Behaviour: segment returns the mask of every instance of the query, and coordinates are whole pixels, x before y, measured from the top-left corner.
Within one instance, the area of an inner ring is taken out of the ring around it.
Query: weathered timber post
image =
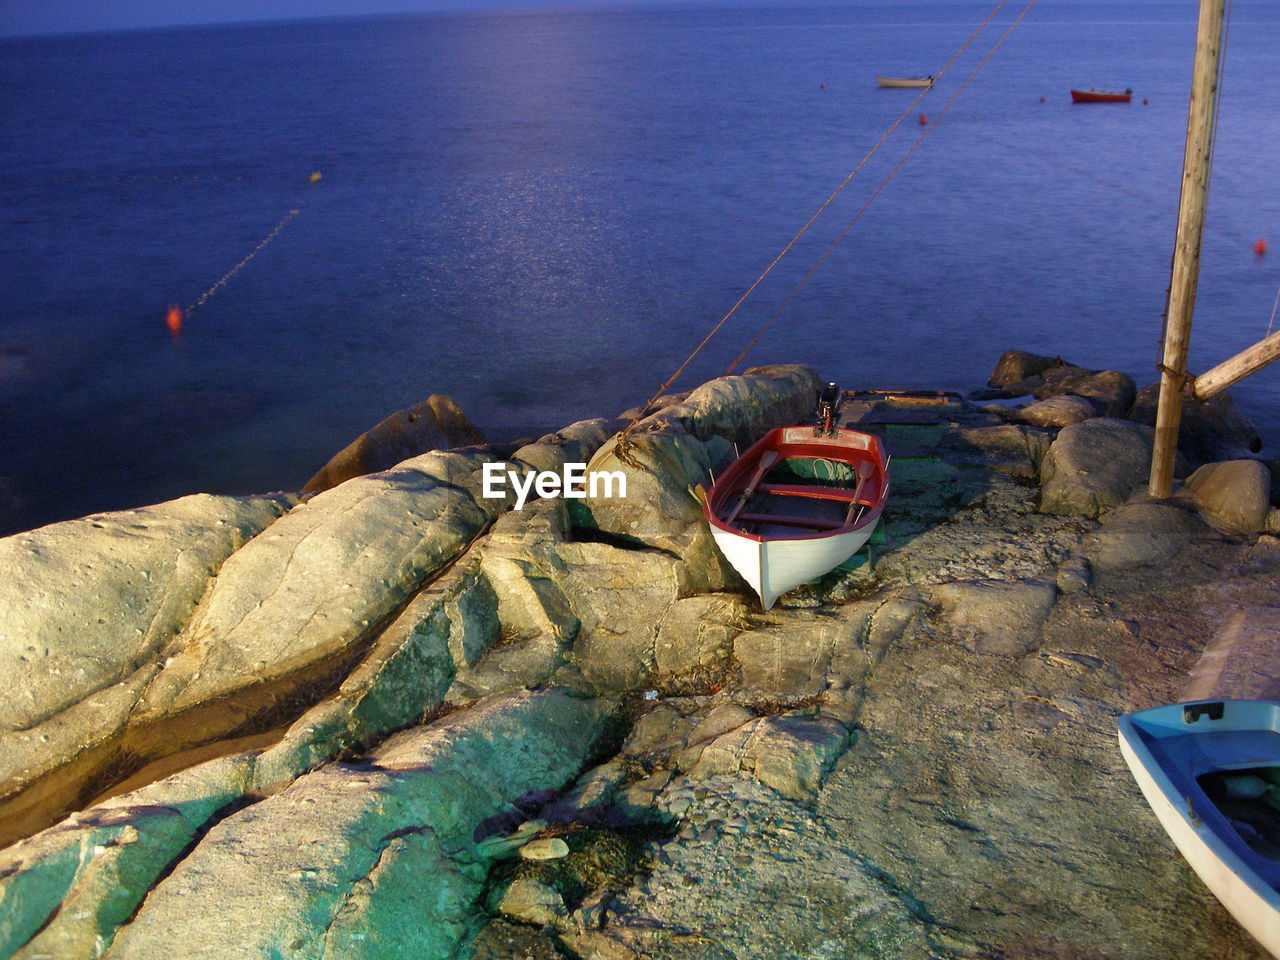
[[[1210,166],[1225,0],[1201,0],[1199,17],[1178,220],[1165,331],[1163,358],[1149,489],[1153,497],[1167,497],[1171,493],[1190,331],[1197,284]]]
[[[1199,400],[1205,400],[1227,388],[1238,381],[1280,358],[1280,332],[1276,332],[1195,378],[1192,387],[1192,395]]]

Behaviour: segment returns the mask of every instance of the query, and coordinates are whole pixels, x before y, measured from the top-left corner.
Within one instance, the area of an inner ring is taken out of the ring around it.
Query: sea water
[[[445,392],[494,440],[533,435],[584,417],[611,416],[648,398],[899,117],[908,117],[692,364],[675,391],[722,374],[852,221],[845,237],[774,321],[746,363],[802,361],[846,387],[969,389],[982,384],[1001,351],[1020,347],[1153,382],[1174,231],[1195,31],[1195,3],[1042,3],[1021,22],[859,219],[858,212],[969,76],[1024,5],[1010,3],[916,107],[916,91],[879,89],[873,76],[938,73],[992,8],[964,3],[646,5],[303,22],[0,40],[0,467],[23,503],[19,527],[201,491],[244,493],[297,488],[340,447],[391,412]],[[1275,4],[1234,4],[1190,368],[1199,372],[1265,336],[1280,280],[1280,76],[1274,68],[1280,13]],[[1271,444],[1280,441],[1280,368],[1257,374],[1234,392]],[[1072,106],[1070,87],[1133,88],[1130,105]],[[166,326],[167,307],[194,305],[175,335]]]

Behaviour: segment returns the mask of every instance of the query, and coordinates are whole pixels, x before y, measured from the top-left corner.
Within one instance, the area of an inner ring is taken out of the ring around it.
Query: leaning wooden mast
[[[1226,0],[1201,0],[1199,17],[1178,220],[1163,343],[1163,358],[1149,489],[1152,496],[1161,498],[1170,496],[1178,436],[1189,339],[1196,292],[1210,172]]]

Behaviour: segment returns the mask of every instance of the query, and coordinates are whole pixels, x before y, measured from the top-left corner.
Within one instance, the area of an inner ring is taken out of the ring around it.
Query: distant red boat
[[[1072,89],[1070,93],[1073,103],[1098,103],[1119,102],[1126,103],[1131,102],[1132,90],[1128,89],[1123,92],[1116,92],[1100,91],[1093,89],[1086,91]]]

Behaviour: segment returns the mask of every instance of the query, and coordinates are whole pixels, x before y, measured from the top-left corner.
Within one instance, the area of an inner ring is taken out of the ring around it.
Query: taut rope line
[[[873,147],[836,188],[709,332],[671,376],[662,384],[648,401],[622,430],[617,446],[624,449],[631,430],[637,422],[646,415],[659,397],[676,382],[693,360],[794,246],[800,238],[837,197],[875,153],[914,110],[930,88],[925,87]],[[935,80],[943,75],[967,49],[1008,1],[1000,0],[996,6],[937,74]]]
[[[754,338],[728,368],[726,375],[731,374],[758,342],[771,325],[799,293],[854,226],[878,196],[904,165],[976,76],[985,66],[1023,18],[1034,6],[1037,0],[1031,0],[1011,24],[897,163],[871,194],[863,205],[760,329]]]

